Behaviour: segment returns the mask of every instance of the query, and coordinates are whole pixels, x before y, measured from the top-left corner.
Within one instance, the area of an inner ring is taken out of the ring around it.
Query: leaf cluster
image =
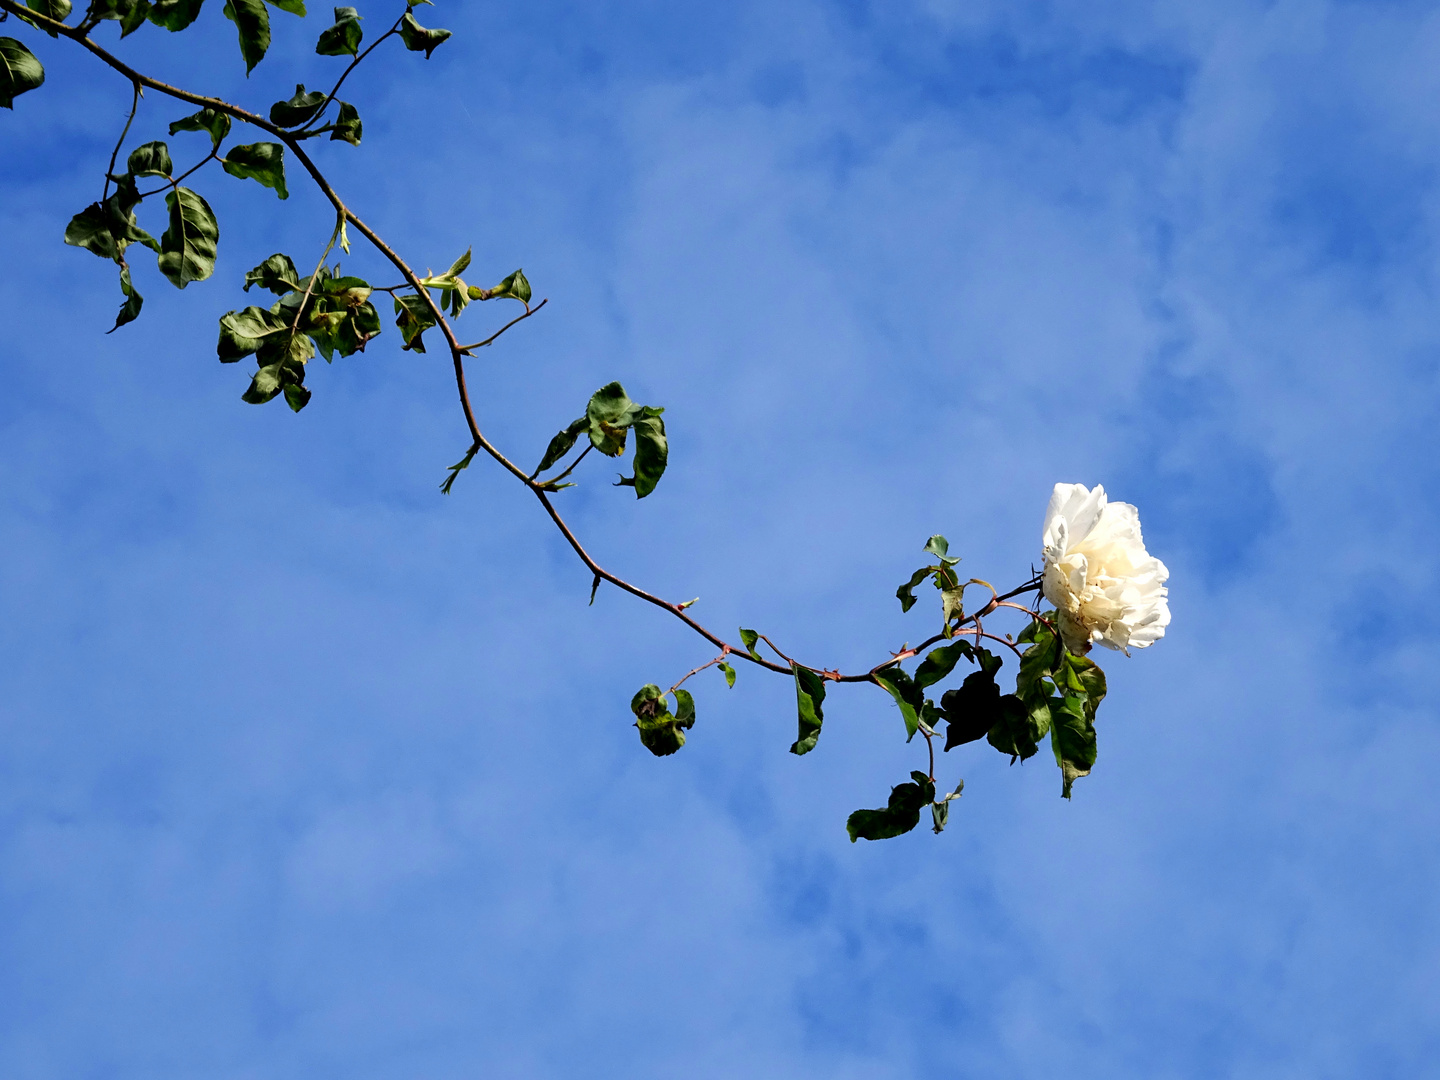
[[[633,487],[638,498],[644,498],[655,489],[668,464],[668,441],[662,416],[664,408],[640,405],[632,401],[619,382],[611,382],[597,390],[588,401],[585,414],[557,433],[551,440],[531,479],[560,462],[574,447],[582,435],[587,436],[590,447],[609,457],[620,457],[626,449],[628,433],[635,434],[634,476],[621,478],[617,485]],[[547,482],[547,490],[556,490],[553,486],[560,477]]]
[[[646,684],[632,698],[631,709],[637,719],[634,726],[638,729],[642,744],[656,756],[668,756],[678,751],[686,742],[685,732],[695,725],[695,707],[692,695],[686,690],[677,688],[668,692],[676,701],[675,713],[670,712],[667,693],[654,684]]]
[[[269,309],[253,306],[221,316],[217,354],[222,363],[231,363],[255,354],[259,366],[242,400],[261,405],[283,393],[289,406],[298,413],[309,401],[312,393],[304,384],[306,363],[319,351],[329,363],[337,352],[344,357],[363,350],[368,341],[382,331],[379,315],[369,298],[373,290],[362,278],[342,275],[338,265],[332,269],[323,266],[302,282],[289,255],[276,253],[246,274],[245,291],[256,285],[280,297]]]

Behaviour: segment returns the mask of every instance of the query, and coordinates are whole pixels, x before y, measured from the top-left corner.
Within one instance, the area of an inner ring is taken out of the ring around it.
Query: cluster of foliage
[[[514,271],[489,290],[466,284],[469,250],[441,274],[417,274],[346,206],[304,145],[321,136],[358,148],[364,125],[357,107],[337,97],[348,77],[370,52],[390,37],[428,59],[452,34],[420,25],[413,10],[430,0],[406,0],[397,20],[366,47],[360,11],[340,6],[315,43],[317,55],[350,60],[327,93],[298,85],[293,96],[259,112],[161,83],[130,68],[90,36],[103,22],[116,21],[122,40],[148,23],[174,34],[194,25],[205,0],[93,0],[73,25],[71,0],[0,0],[0,21],[12,17],[37,32],[71,40],[127,78],[133,91],[130,113],[104,174],[102,195],[70,220],[63,239],[117,265],[123,302],[111,332],[139,318],[144,302],[127,255],[137,245],[155,253],[160,274],[180,290],[213,276],[221,231],[209,202],[184,182],[210,165],[288,198],[286,158],[299,162],[337,211],[333,233],[307,276],[288,254],[276,253],[245,274],[242,288],[272,294],[274,303],[225,312],[219,319],[218,360],[226,364],[253,357],[256,366],[242,400],[257,405],[282,397],[297,414],[311,399],[306,367],[318,352],[328,362],[360,352],[384,329],[375,294],[388,293],[401,349],[426,353],[425,333],[441,332],[455,366],[458,394],[473,443],[441,484],[445,494],[482,451],[532,490],[594,578],[590,596],[606,581],[678,617],[720,651],[667,690],[647,683],[630,703],[642,746],[662,758],[680,750],[697,718],[695,699],[682,683],[713,666],[735,687],[734,658],[794,678],[799,731],[790,751],[801,756],[815,749],[822,733],[827,684],[864,681],[893,698],[909,742],[924,737],[930,765],[894,787],[884,808],[857,810],[847,821],[851,839],[884,839],[912,831],[928,806],[935,833],[942,830],[964,783],[937,797],[935,741],[946,751],[983,739],[1013,761],[1033,757],[1047,736],[1062,775],[1063,796],[1096,762],[1095,714],[1106,693],[1105,676],[1081,647],[1066,646],[1055,613],[1013,601],[1042,590],[1036,574],[1004,595],[978,578],[962,582],[945,538],[934,535],[924,549],[933,558],[896,591],[904,612],[917,604],[915,590],[929,580],[939,593],[940,630],[917,648],[903,648],[868,671],[850,675],[797,662],[756,631],[742,628],[734,646],[695,622],[687,608],[655,596],[604,570],[578,542],[551,500],[590,451],[616,459],[633,443],[633,474],[619,481],[642,499],[654,491],[668,465],[668,446],[662,408],[633,402],[618,381],[605,384],[587,401],[584,413],[553,436],[534,471],[526,473],[492,445],[475,423],[464,381],[464,360],[540,309],[523,272]],[[192,109],[167,125],[170,138],[189,132],[203,137],[188,168],[177,170],[168,142],[152,139],[130,149],[122,172],[115,169],[147,88]],[[247,75],[262,61],[271,44],[270,8],[304,17],[303,0],[226,0],[222,12],[234,25]],[[0,106],[43,85],[44,68],[27,44],[0,35]],[[451,325],[473,301],[512,300],[525,309],[484,340],[462,346]],[[360,230],[381,260],[404,278],[398,285],[377,285],[330,262],[335,247],[350,255],[350,227]],[[167,225],[157,241],[137,215],[147,200],[164,194]],[[983,620],[1007,609],[1027,618],[1018,636],[990,634]],[[997,677],[1005,660],[984,643],[1012,653],[1018,668],[1013,693],[1002,693]],[[237,121],[267,137],[246,144],[229,141]],[[966,590],[986,589],[984,601],[967,613]],[[964,678],[942,691],[964,660]]]

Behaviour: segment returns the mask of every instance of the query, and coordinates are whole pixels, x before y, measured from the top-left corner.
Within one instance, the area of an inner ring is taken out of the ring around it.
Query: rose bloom
[[[1081,484],[1056,484],[1046,514],[1043,535],[1043,596],[1056,606],[1062,639],[1071,652],[1086,653],[1094,642],[1128,654],[1130,648],[1145,648],[1163,636],[1170,621],[1166,566],[1145,550],[1137,509],[1129,504],[1108,501],[1102,485],[1090,490]]]

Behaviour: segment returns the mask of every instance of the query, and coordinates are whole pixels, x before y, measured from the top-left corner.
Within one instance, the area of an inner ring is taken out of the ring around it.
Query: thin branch
[[[547,297],[533,308],[528,307],[525,313],[512,320],[488,338],[474,344],[461,347],[460,351],[468,355],[470,351],[482,347],[488,346],[506,331],[518,323],[527,319],[536,313],[548,303]]]
[[[340,88],[353,70],[376,48],[387,38],[396,34],[404,19],[403,14],[389,30],[356,56],[342,74],[316,114],[296,131],[297,137],[317,120],[321,118],[328,107],[335,100]]]
[[[141,95],[141,85],[138,81],[132,80],[133,90],[132,106],[129,115],[119,138],[111,155],[106,171],[101,200],[102,204],[108,197],[109,187],[119,152],[123,145],[138,110],[138,105]]]
[[[73,27],[22,7],[14,0],[0,0],[0,11],[23,16],[27,22],[74,41],[135,85],[137,102],[141,87],[149,88],[180,101],[215,110],[270,134],[285,144],[336,211],[340,226],[351,223],[398,272],[429,308],[450,349],[460,405],[472,439],[472,449],[481,449],[534,493],[567,542],[596,579],[608,582],[628,593],[670,613],[727,655],[733,654],[770,671],[790,675],[794,669],[751,655],[724,640],[687,615],[685,605],[673,604],[603,569],[588,553],[547,496],[542,483],[532,479],[494,446],[481,432],[468,394],[463,359],[474,349],[488,345],[515,324],[538,312],[546,301],[528,310],[483,342],[462,347],[440,306],[407,263],[369,226],[349,209],[301,145],[305,135],[282,129],[264,117],[219,99],[186,91],[141,74],[87,37],[93,22]],[[871,682],[874,674],[950,636],[942,632],[861,674],[843,675],[836,671],[800,665],[837,682]],[[983,610],[960,620],[949,634],[989,613],[1007,599],[1039,589],[1038,577],[1008,593],[993,597]],[[347,73],[393,29],[353,61]],[[767,637],[765,642],[781,656],[785,656]],[[392,294],[403,286],[377,289]]]

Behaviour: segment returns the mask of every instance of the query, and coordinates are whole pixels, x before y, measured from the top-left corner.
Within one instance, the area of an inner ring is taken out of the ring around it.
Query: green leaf
[[[35,89],[44,84],[45,74],[42,64],[22,43],[12,37],[0,37],[0,107],[13,109],[13,98]]]
[[[656,756],[667,756],[676,752],[685,744],[686,738],[683,730],[692,727],[694,722],[693,700],[687,692],[677,690],[677,706],[683,709],[688,699],[689,713],[687,717],[671,714],[663,691],[655,684],[646,684],[632,699],[631,708],[637,719],[636,726],[639,731],[642,744]]]
[[[320,36],[315,50],[317,54],[326,56],[357,55],[363,34],[357,9],[353,7],[334,7],[335,25],[324,31]]]
[[[642,410],[642,415],[631,425],[636,437],[634,460],[635,475],[630,482],[636,489],[637,498],[643,498],[653,491],[666,468],[668,457],[668,444],[661,414],[665,410],[646,406]]]
[[[729,688],[733,688],[736,680],[736,672],[734,668],[727,663],[722,662],[717,666],[723,674]]]
[[[460,461],[449,467],[449,474],[440,487],[442,494],[449,495],[460,472],[468,468],[481,447],[477,444],[471,447]]]
[[[872,679],[893,697],[900,709],[907,731],[907,741],[915,735],[918,730],[919,715],[924,706],[923,693],[911,677],[898,666],[894,665],[872,674]]]
[[[182,131],[203,131],[209,133],[211,137],[213,150],[218,150],[220,144],[230,131],[232,122],[230,117],[226,114],[208,107],[196,113],[175,122],[169,125],[169,134],[173,136]]]
[[[956,664],[962,657],[973,660],[976,653],[968,641],[958,641],[953,644],[932,650],[915,671],[914,684],[921,689],[925,688],[941,681],[950,674]]]
[[[739,633],[743,644],[752,658],[759,660],[760,656],[755,647],[759,639],[759,634],[751,629],[740,628]]]
[[[913,590],[935,571],[933,567],[926,567],[914,572],[909,581],[898,588],[895,594],[902,604],[902,612],[908,612],[918,600],[914,595]]]
[[[632,402],[619,382],[611,382],[594,393],[587,404],[587,415],[589,422],[589,435],[593,446],[602,453],[616,458],[623,453],[626,445],[626,432],[642,412],[642,407]]]
[[[282,393],[293,411],[298,412],[310,401],[310,393],[303,385],[304,365],[284,362],[278,362],[261,367],[253,376],[251,384],[241,399],[252,404],[264,404]]]
[[[935,555],[944,566],[952,567],[962,561],[957,557],[948,557],[948,542],[944,536],[937,534],[930,537],[923,550]]]
[[[288,128],[300,126],[318,114],[327,101],[327,96],[323,91],[306,92],[303,84],[297,84],[295,93],[289,101],[276,102],[270,107],[269,116],[272,123],[279,127]]]
[[[1023,700],[1037,695],[1044,696],[1049,692],[1042,686],[1042,680],[1052,674],[1064,655],[1063,646],[1058,636],[1037,619],[1021,634],[1020,641],[1031,641],[1030,647],[1022,654],[1017,682],[1017,692]]]
[[[694,726],[696,712],[693,697],[689,692],[683,689],[677,689],[673,691],[676,701],[675,715],[677,723],[688,729]]]
[[[68,245],[82,247],[101,257],[115,261],[119,260],[120,250],[110,230],[109,217],[100,203],[94,203],[73,217],[65,229],[64,242]]]
[[[982,669],[967,676],[961,687],[946,692],[941,699],[941,711],[948,723],[945,751],[984,737],[1002,720],[1002,702],[999,688],[996,684],[994,672]]]
[[[472,287],[469,291],[470,298],[474,300],[487,300],[505,298],[516,299],[527,305],[532,297],[531,287],[522,270],[517,270],[492,289],[488,290],[477,289]]]
[[[814,749],[820,735],[823,723],[822,705],[826,692],[823,679],[817,674],[792,662],[792,668],[796,683],[798,718],[798,739],[790,748],[790,752],[797,755],[803,755]]]
[[[113,20],[120,22],[122,38],[133,32],[146,20],[151,8],[149,0],[92,0],[86,15],[86,19],[103,20]]]
[[[330,135],[330,141],[344,141],[354,146],[361,144],[363,133],[363,123],[355,106],[345,102],[339,102],[339,111]]]
[[[911,773],[912,781],[892,788],[887,807],[882,810],[859,810],[851,814],[847,822],[847,830],[853,843],[859,839],[876,840],[891,838],[907,833],[917,827],[921,809],[933,801],[935,792],[934,783],[923,773],[915,771]]]
[[[998,700],[998,718],[986,735],[987,742],[998,751],[1014,760],[1026,760],[1037,753],[1039,741],[1050,731],[1051,717],[1049,701],[1042,699],[1026,703],[1014,695],[1003,695]]]
[[[1062,769],[1062,796],[1069,800],[1074,780],[1090,774],[1097,757],[1096,731],[1090,718],[1086,713],[1085,698],[1067,694],[1058,708],[1052,708],[1051,742],[1057,763]]]
[[[411,51],[424,51],[428,60],[436,47],[452,36],[450,31],[442,29],[432,30],[420,26],[408,9],[401,22],[400,33],[406,48]]]
[[[182,31],[192,24],[198,15],[204,0],[154,0],[148,18],[154,24],[172,32]]]
[[[532,475],[532,479],[551,467],[565,456],[573,447],[580,433],[587,430],[589,426],[589,417],[581,417],[559,432],[552,438],[539,465]]]
[[[169,213],[169,226],[161,238],[158,262],[161,272],[178,288],[184,289],[190,282],[206,280],[213,273],[219,236],[218,224],[208,203],[191,189],[180,187],[166,194],[166,202]]]
[[[279,9],[296,15],[302,17],[306,17],[307,11],[303,0],[268,0],[269,3]]]
[[[56,21],[64,21],[70,14],[72,10],[71,0],[26,0],[26,5],[29,9]]]
[[[250,178],[275,191],[281,200],[288,199],[284,167],[284,147],[279,143],[262,142],[261,143],[233,146],[222,160],[222,166],[225,172],[238,178]]]
[[[217,353],[220,360],[225,363],[234,362],[259,350],[267,337],[275,334],[288,331],[289,325],[282,316],[258,307],[250,306],[238,312],[229,312],[220,318],[220,331]]]
[[[143,296],[133,287],[129,266],[122,263],[120,271],[120,284],[122,292],[126,298],[117,316],[116,322],[108,333],[112,333],[120,327],[135,320],[140,314],[143,303]]]
[[[394,298],[394,304],[397,315],[396,325],[401,331],[403,343],[402,349],[425,353],[425,349],[422,337],[423,332],[437,325],[437,321],[425,299],[415,293]]]
[[[262,0],[225,0],[224,13],[237,27],[241,52],[247,68],[247,76],[264,57],[271,43],[271,34],[268,10]]]
[[[83,247],[102,257],[121,263],[125,248],[131,243],[140,243],[158,252],[161,244],[135,223],[134,209],[141,202],[133,176],[127,175],[118,178],[115,192],[103,203],[92,204],[70,221],[65,232],[65,241],[68,245]]]
[[[290,257],[282,253],[276,253],[245,274],[244,291],[248,291],[252,286],[257,285],[277,295],[282,296],[291,291],[301,289],[298,273]]]
[[[127,166],[129,172],[133,177],[148,176],[158,176],[171,177],[173,167],[167,144],[159,140],[144,144],[136,149],[129,155]]]

